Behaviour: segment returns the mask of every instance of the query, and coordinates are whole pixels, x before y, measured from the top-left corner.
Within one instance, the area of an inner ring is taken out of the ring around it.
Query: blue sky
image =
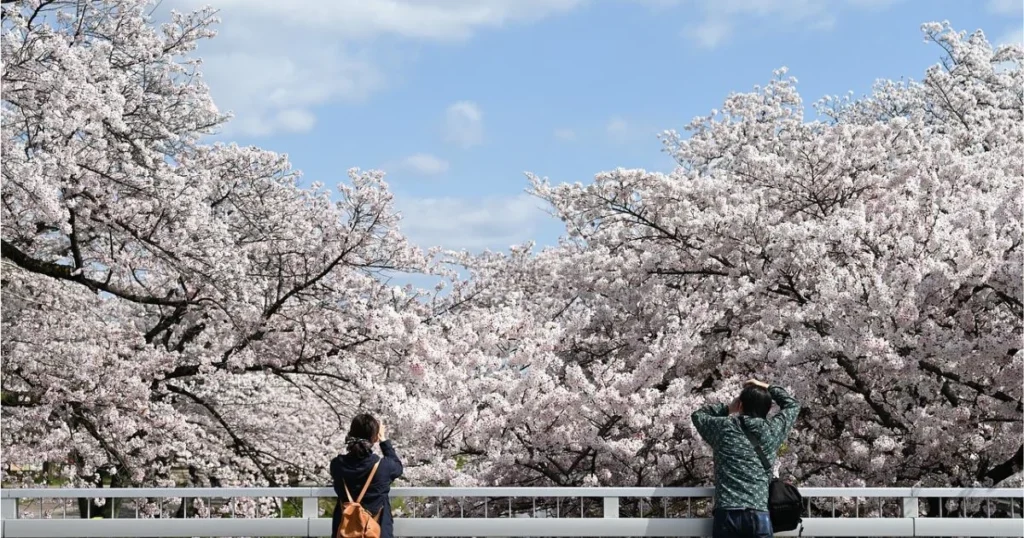
[[[212,0],[221,11],[220,36],[200,48],[206,76],[219,107],[236,115],[217,138],[287,153],[306,180],[335,185],[350,167],[385,169],[404,217],[403,232],[420,244],[469,249],[502,249],[531,239],[542,245],[555,243],[562,227],[544,213],[541,202],[524,195],[526,170],[559,182],[587,182],[598,172],[619,167],[669,171],[674,164],[661,150],[657,132],[681,128],[693,117],[720,106],[727,94],[767,82],[775,68],[788,66],[808,104],[826,94],[867,93],[876,78],[918,78],[941,57],[938,47],[924,44],[919,28],[922,22],[947,20],[961,30],[982,29],[993,42],[1021,41],[1023,0],[289,0]],[[194,6],[193,0],[176,0],[163,4],[181,10]]]

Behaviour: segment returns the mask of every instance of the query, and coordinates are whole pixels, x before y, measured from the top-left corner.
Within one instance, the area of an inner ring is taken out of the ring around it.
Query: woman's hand
[[[384,442],[387,440],[386,433],[386,429],[384,425],[380,423],[379,427],[376,442],[381,443],[379,442]]]

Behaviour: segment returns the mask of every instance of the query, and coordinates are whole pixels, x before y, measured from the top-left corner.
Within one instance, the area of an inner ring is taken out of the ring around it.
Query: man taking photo
[[[774,468],[778,451],[795,423],[801,405],[782,388],[752,379],[747,381],[738,397],[728,406],[722,403],[705,405],[692,414],[692,420],[698,432],[713,450],[715,471],[715,505],[713,521],[713,538],[759,538],[774,536],[768,508],[769,486],[772,476],[765,468],[755,446],[757,442],[770,467]],[[769,419],[768,415],[774,401],[781,409]]]

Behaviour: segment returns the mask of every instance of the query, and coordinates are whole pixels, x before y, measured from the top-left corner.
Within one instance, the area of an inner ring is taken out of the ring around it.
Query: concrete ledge
[[[186,537],[199,536],[222,537],[256,536],[267,537],[308,536],[309,520],[302,518],[274,519],[224,519],[125,519],[91,520],[56,519],[46,520],[4,520],[2,531],[3,537],[20,538],[93,538],[112,537],[133,538]]]

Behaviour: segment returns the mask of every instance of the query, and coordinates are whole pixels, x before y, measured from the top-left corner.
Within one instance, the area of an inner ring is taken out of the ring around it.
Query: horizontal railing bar
[[[211,519],[112,519],[90,520],[61,519],[41,520],[3,520],[3,533],[5,537],[33,538],[88,537],[134,537],[138,538],[206,536],[211,537],[255,536],[267,537],[309,536],[309,520],[302,518],[283,518],[251,519],[215,518]]]
[[[410,487],[408,488],[393,488],[391,495],[395,497],[447,497],[451,496],[480,497],[575,497],[598,498],[609,497],[628,498],[651,497],[693,498],[713,497],[714,487],[605,487],[601,488],[589,487],[561,488],[531,487],[487,487],[465,488],[429,487]],[[876,497],[914,497],[913,488],[808,488],[798,488],[804,497],[837,497],[841,496]],[[333,496],[333,490],[325,487],[324,496]],[[1024,490],[1020,490],[1020,495],[1024,495]]]
[[[0,490],[0,498],[168,498],[193,497],[216,498],[251,497],[335,497],[334,489],[325,487],[282,487],[278,488],[9,488]],[[630,498],[649,497],[695,498],[713,497],[715,488],[705,487],[690,488],[676,487],[612,487],[608,488],[586,487],[553,488],[543,487],[482,487],[466,488],[444,487],[400,487],[391,489],[391,497],[546,497],[550,498],[563,497],[601,498],[608,497]],[[800,492],[805,497],[817,498],[826,497],[913,498],[1024,498],[1024,488],[838,488],[800,487]]]
[[[293,497],[320,496],[315,492],[322,488],[298,487],[258,488],[199,488],[7,488],[0,491],[0,498],[158,498],[203,497],[223,498],[236,497]]]
[[[944,536],[967,537],[1017,537],[1024,536],[1024,525],[1019,518],[1011,519],[963,518],[920,518],[915,520],[915,532],[917,536]]]
[[[613,487],[602,488],[592,487],[485,487],[463,488],[435,487],[392,488],[391,497],[465,497],[469,498],[492,497],[544,497],[548,498],[565,497],[603,498],[612,497],[626,498],[635,497],[713,497],[715,488],[706,487],[686,488],[645,488]],[[327,495],[333,495],[333,489],[326,488]]]
[[[1024,488],[916,488],[912,497],[937,497],[960,498],[1020,498],[1024,497]],[[1010,494],[1003,494],[1004,491]]]
[[[242,536],[327,536],[330,531],[330,519],[291,518],[287,519],[194,519],[100,520],[3,520],[3,534],[12,538],[71,537],[186,537],[199,535],[221,537]],[[711,520],[706,518],[678,519],[629,519],[489,518],[442,519],[414,518],[395,518],[395,536],[409,537],[442,536],[462,537],[479,536],[511,537],[516,536],[658,536],[673,535],[708,536],[711,532]],[[1024,529],[1019,520],[962,519],[866,518],[806,518],[804,522],[803,536],[993,536],[1024,537]],[[796,531],[777,534],[781,536],[796,536]]]

